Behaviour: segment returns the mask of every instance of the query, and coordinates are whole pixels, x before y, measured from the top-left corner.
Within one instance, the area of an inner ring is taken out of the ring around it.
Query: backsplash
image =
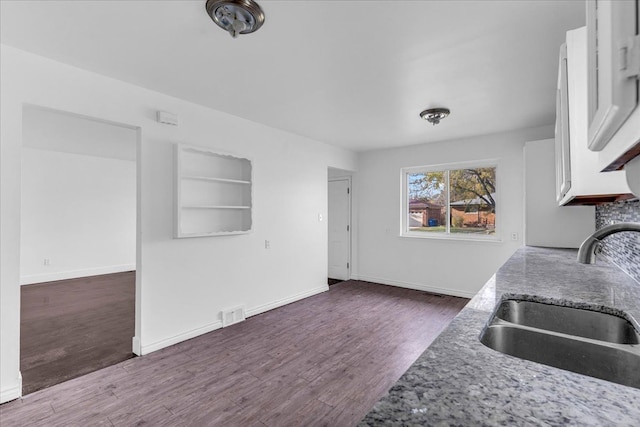
[[[640,233],[632,232],[623,232],[611,235],[604,239],[603,252],[606,258],[613,262],[637,281],[640,283]],[[640,222],[640,200],[633,200],[604,204],[596,206],[596,228],[599,229],[606,225],[619,222]]]

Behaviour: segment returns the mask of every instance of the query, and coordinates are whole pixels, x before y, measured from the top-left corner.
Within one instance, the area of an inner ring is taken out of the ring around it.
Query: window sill
[[[500,236],[486,236],[481,237],[477,236],[475,237],[454,235],[438,234],[439,235],[432,234],[424,235],[427,233],[405,233],[398,236],[402,238],[419,239],[435,240],[454,241],[473,242],[488,243],[504,243],[504,240],[500,238]]]

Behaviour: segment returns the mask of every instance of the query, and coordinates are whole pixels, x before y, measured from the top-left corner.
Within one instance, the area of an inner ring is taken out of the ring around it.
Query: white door
[[[350,254],[350,204],[351,193],[349,179],[329,180],[328,187],[328,235],[329,239],[328,246],[329,250],[328,259],[328,277],[332,279],[349,280]]]

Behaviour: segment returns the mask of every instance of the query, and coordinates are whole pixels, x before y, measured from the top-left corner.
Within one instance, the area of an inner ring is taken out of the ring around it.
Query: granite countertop
[[[523,247],[510,258],[388,392],[360,422],[359,426],[433,426],[529,425],[640,426],[640,390],[502,354],[483,345],[479,340],[479,335],[490,317],[497,302],[506,294],[531,295],[580,304],[597,304],[622,310],[640,322],[640,285],[615,266],[601,259],[594,265],[583,265],[576,262],[576,250]]]

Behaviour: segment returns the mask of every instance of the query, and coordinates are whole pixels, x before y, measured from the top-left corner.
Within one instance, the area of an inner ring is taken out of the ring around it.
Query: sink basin
[[[640,344],[640,336],[629,321],[624,318],[601,312],[529,301],[505,300],[498,307],[495,313],[496,317],[505,321],[519,325],[529,326],[535,328],[604,341],[623,344]]]
[[[640,389],[640,335],[631,323],[625,318],[602,312],[529,301],[511,300],[501,301],[480,337],[480,341],[488,347],[505,354],[589,376]]]

